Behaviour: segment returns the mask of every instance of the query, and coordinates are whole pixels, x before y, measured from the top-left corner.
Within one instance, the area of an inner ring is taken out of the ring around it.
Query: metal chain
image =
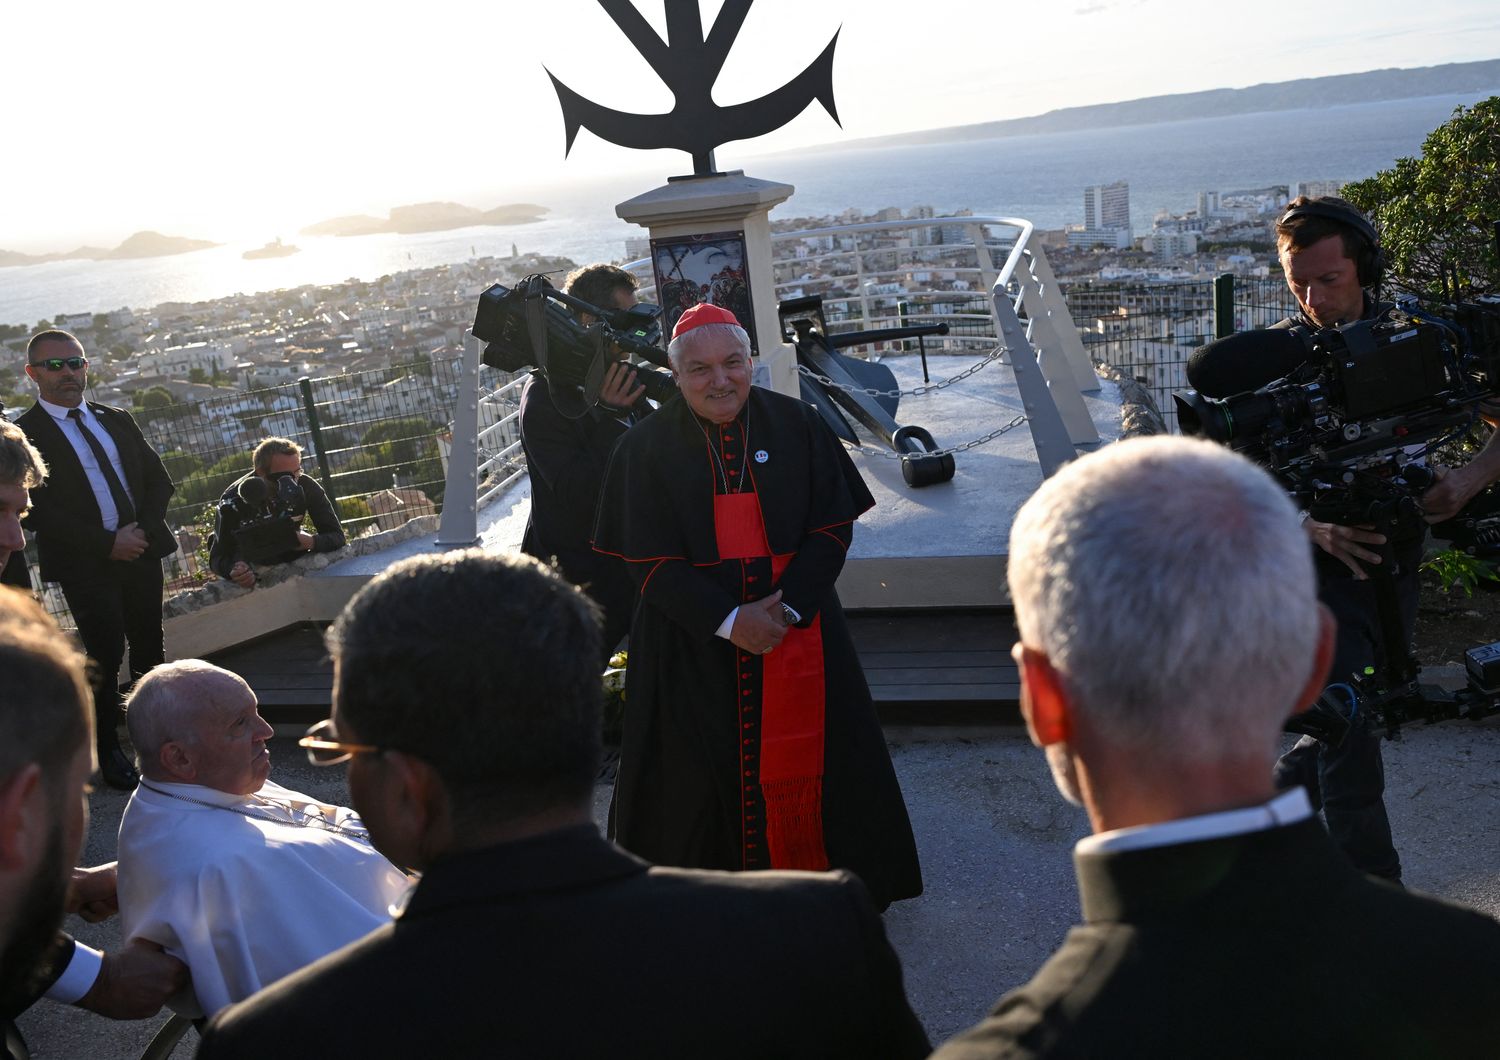
[[[860,445],[850,446],[846,443],[846,447],[859,452],[891,459],[899,460],[910,457],[922,457],[926,456],[937,457],[964,452],[990,442],[1027,421],[1027,417],[1022,414],[1016,416],[1012,421],[981,437],[952,447],[942,448],[929,452],[899,453],[886,449]]]
[[[803,365],[797,366],[800,373],[825,385],[853,393],[876,397],[922,396],[930,392],[936,392],[972,376],[1007,353],[1008,347],[998,346],[982,360],[959,373],[938,383],[921,385],[908,390],[858,387],[840,383]]]

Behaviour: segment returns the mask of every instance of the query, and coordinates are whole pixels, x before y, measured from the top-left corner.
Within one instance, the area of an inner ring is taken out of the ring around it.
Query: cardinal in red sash
[[[703,303],[681,314],[667,351],[681,393],[621,439],[611,458],[598,508],[594,547],[625,560],[641,594],[631,628],[621,760],[610,820],[611,834],[622,846],[657,864],[737,870],[845,868],[859,874],[880,906],[921,893],[921,875],[907,811],[834,587],[851,542],[854,521],[875,502],[840,442],[809,404],[751,385],[751,351],[747,333],[726,309]]]

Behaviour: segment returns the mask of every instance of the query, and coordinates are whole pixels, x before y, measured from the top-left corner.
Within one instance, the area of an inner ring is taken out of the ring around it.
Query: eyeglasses
[[[89,360],[85,357],[74,356],[65,358],[48,358],[34,362],[28,362],[33,367],[43,367],[52,372],[61,371],[65,366],[72,370],[76,370],[87,367]]]
[[[343,763],[360,754],[382,754],[388,749],[374,745],[350,743],[338,740],[331,719],[326,719],[309,728],[304,736],[298,740],[298,746],[306,750],[309,762],[315,766],[330,766]]]

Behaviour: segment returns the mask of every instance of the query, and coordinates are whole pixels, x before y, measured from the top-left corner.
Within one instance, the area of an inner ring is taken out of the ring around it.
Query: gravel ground
[[[927,891],[920,898],[895,905],[885,917],[889,937],[903,959],[908,994],[935,1043],[976,1022],[1001,993],[1028,978],[1078,917],[1069,849],[1087,831],[1083,815],[1058,798],[1041,756],[1015,728],[970,729],[902,727],[887,730],[921,850]],[[1399,743],[1387,746],[1388,803],[1409,886],[1500,916],[1500,743],[1500,720],[1457,722],[1408,729]],[[81,1010],[41,1001],[20,1021],[35,1056],[52,1060],[126,1060],[138,1057],[165,1016],[137,1023],[115,1023]],[[311,769],[289,738],[272,742],[276,781],[325,799],[346,800],[342,769]],[[106,789],[93,796],[93,823],[85,858],[88,864],[111,859],[124,796]],[[90,926],[74,919],[68,926],[78,937],[109,949],[121,943],[114,922]],[[601,822],[609,790],[601,784],[595,803]],[[190,1057],[195,1038],[191,1033],[173,1056]]]

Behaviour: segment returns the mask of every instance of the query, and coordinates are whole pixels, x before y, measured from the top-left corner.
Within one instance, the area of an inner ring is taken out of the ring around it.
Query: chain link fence
[[[1216,304],[1214,280],[1158,283],[1104,283],[1088,280],[1063,286],[1070,314],[1092,359],[1119,369],[1149,388],[1169,429],[1176,430],[1176,414],[1170,394],[1189,386],[1184,371],[1192,351],[1221,335],[1270,325],[1296,310],[1296,303],[1282,278],[1243,278],[1230,276],[1218,280],[1232,284],[1232,297]],[[1230,307],[1227,320],[1223,310]]]

